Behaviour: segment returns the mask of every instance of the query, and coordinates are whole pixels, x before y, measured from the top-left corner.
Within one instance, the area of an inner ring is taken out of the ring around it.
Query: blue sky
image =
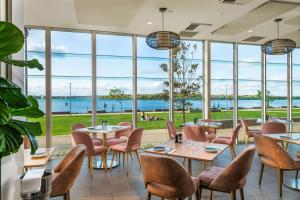
[[[66,96],[69,94],[70,82],[72,83],[72,94],[79,96],[86,96],[91,95],[91,34],[87,33],[52,31],[52,76],[53,74],[52,85],[53,95]],[[131,78],[132,74],[132,41],[130,36],[104,35],[97,35],[97,77],[99,77],[97,83],[97,94],[107,94],[111,88],[117,87],[122,89],[127,93],[132,93],[132,82]],[[163,87],[162,82],[167,78],[167,74],[161,71],[159,64],[168,62],[168,51],[155,50],[148,47],[144,38],[138,36],[137,41],[138,65],[138,93],[153,93],[160,92]],[[232,44],[226,43],[212,43],[212,94],[232,94],[232,61],[233,59]],[[239,95],[252,94],[256,94],[256,91],[260,89],[261,70],[260,69],[260,47],[252,45],[239,45]],[[275,95],[286,95],[286,55],[282,56],[267,56],[267,62],[275,64],[267,64],[267,88]],[[30,30],[27,40],[28,54],[28,59],[37,58],[44,65],[45,48],[44,35],[44,30]],[[28,82],[29,94],[40,95],[44,94],[44,77],[30,77]],[[294,74],[293,78],[300,81],[300,50],[296,49],[293,56],[294,66],[293,70]],[[200,60],[202,55],[202,46],[201,42],[189,42],[198,45],[195,59],[200,63],[200,68],[199,73],[201,73],[202,65]],[[28,75],[44,75],[45,71],[28,70]],[[300,83],[295,82],[294,87],[300,89]],[[300,95],[299,89],[294,89],[296,95]]]

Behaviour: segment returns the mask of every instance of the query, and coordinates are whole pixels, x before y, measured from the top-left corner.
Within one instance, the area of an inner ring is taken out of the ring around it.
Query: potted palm
[[[11,159],[19,150],[23,142],[23,137],[27,136],[30,142],[31,148],[31,153],[34,153],[38,147],[38,144],[35,135],[42,135],[41,125],[37,122],[30,122],[26,121],[26,118],[36,118],[41,117],[45,114],[39,109],[38,101],[31,96],[24,95],[21,88],[12,82],[1,76],[0,77],[0,151],[1,167],[7,166],[7,162],[17,162],[17,159]],[[23,67],[36,68],[43,71],[43,66],[35,59],[27,61],[11,59],[11,55],[20,51],[24,44],[24,36],[21,30],[11,23],[0,21],[0,62],[12,65],[18,67]],[[4,177],[1,177],[1,190],[8,189],[3,182]],[[6,175],[11,172],[12,168],[9,171],[0,173]],[[5,196],[4,199],[11,199]],[[19,177],[15,177],[16,181]],[[0,197],[3,197],[2,192]],[[19,176],[16,173],[15,176]]]

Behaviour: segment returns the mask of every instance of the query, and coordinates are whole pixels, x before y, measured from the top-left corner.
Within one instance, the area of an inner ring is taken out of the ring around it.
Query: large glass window
[[[61,148],[65,148],[65,146],[70,144],[70,140],[69,136],[62,136],[70,134],[71,126],[77,123],[81,123],[87,126],[91,126],[91,96],[92,90],[91,83],[91,34],[89,33],[55,31],[51,31],[51,56],[52,78],[52,127],[53,143]]]
[[[122,121],[131,122],[132,120],[132,49],[132,36],[106,35],[102,35],[98,34],[97,37],[97,104],[97,121],[99,125],[104,120],[111,124],[116,124]]]
[[[293,131],[300,131],[300,48],[296,48],[292,53],[292,87],[293,85],[292,92],[292,114],[293,120],[295,123],[293,127]]]
[[[233,44],[229,43],[211,43],[211,103],[211,115],[213,119],[218,120],[232,120],[233,98]]]
[[[45,112],[45,70],[41,71],[36,69],[32,69],[28,68],[27,71],[26,83],[27,95],[31,95],[35,97],[39,104],[40,109]],[[26,40],[27,49],[26,56],[28,60],[34,59],[38,59],[39,62],[45,67],[45,31],[36,29],[28,29],[27,42]],[[33,121],[37,121],[41,123],[42,128],[43,132],[43,136],[37,137],[38,141],[40,147],[44,147],[46,143],[45,138],[45,117],[35,119],[27,119]]]
[[[267,118],[270,117],[274,117],[287,118],[287,55],[267,55],[266,58],[266,104]]]
[[[143,127],[147,130],[152,129],[165,129],[165,121],[168,120],[169,106],[169,97],[168,93],[169,89],[168,84],[169,54],[169,50],[158,50],[152,49],[147,45],[144,37],[137,37],[137,74],[138,112],[138,126]]]

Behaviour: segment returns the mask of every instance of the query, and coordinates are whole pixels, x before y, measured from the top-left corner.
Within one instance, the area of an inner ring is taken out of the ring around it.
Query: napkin
[[[32,193],[39,192],[41,187],[41,180],[44,173],[44,169],[35,169],[31,170],[28,170],[25,175],[21,181],[21,187],[22,193]]]

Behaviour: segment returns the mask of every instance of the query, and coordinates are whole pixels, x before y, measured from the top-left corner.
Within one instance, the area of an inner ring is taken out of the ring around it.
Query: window
[[[293,121],[296,122],[293,126],[293,131],[300,131],[299,120],[300,122],[300,48],[296,48],[292,53],[292,87],[292,113]]]
[[[132,50],[132,36],[104,35],[98,34],[96,39],[97,43],[97,113],[97,123],[100,124],[104,121],[108,121],[109,124],[116,124],[123,121],[130,122],[132,121]]]

